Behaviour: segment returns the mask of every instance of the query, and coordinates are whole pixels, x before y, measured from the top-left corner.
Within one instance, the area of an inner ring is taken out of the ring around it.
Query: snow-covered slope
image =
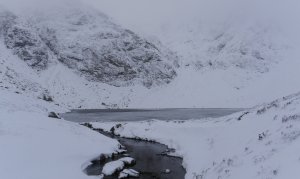
[[[33,95],[25,93],[31,88],[24,87],[24,91],[20,89],[14,89],[7,84],[8,89],[0,87],[0,146],[1,144],[0,156],[1,160],[0,165],[0,178],[11,179],[16,179],[20,178],[29,179],[37,179],[44,178],[48,179],[55,178],[59,179],[70,178],[80,179],[89,178],[83,171],[83,170],[91,160],[103,154],[109,155],[118,150],[119,144],[117,141],[101,135],[77,124],[65,121],[61,119],[48,118],[47,116],[50,111],[64,112],[67,110],[53,104],[37,98]]]
[[[31,112],[7,112],[1,109],[0,114],[1,121],[0,130],[1,157],[0,170],[0,178],[13,179],[22,178],[26,179],[53,178],[61,179],[66,178],[76,178],[80,179],[89,178],[83,171],[84,167],[93,159],[102,154],[110,154],[118,150],[118,142],[93,132],[77,124],[52,119],[40,114],[34,114]]]
[[[157,33],[160,40],[173,50],[177,52],[180,57],[181,67],[177,72],[178,76],[170,85],[157,88],[140,96],[132,103],[132,107],[142,105],[149,107],[154,107],[158,105],[162,107],[174,106],[179,107],[249,107],[282,96],[297,92],[300,89],[298,76],[300,75],[298,68],[300,64],[299,61],[299,44],[295,43],[294,39],[296,35],[292,35],[282,30],[279,25],[269,25],[269,23],[248,22],[219,25],[202,23],[195,20],[194,24],[174,25],[170,24],[163,28],[162,32]],[[159,103],[154,103],[155,99],[159,99]]]
[[[131,87],[125,87],[122,89],[102,83],[88,81],[83,77],[74,72],[73,70],[58,62],[50,63],[47,68],[41,72],[38,72],[29,66],[16,55],[5,47],[3,43],[0,43],[0,89],[3,91],[19,94],[21,96],[26,96],[31,98],[34,100],[39,99],[41,100],[51,98],[47,103],[58,106],[63,109],[79,108],[81,106],[87,108],[96,108],[111,107],[124,106],[128,105],[129,99],[125,97],[131,93],[130,91]],[[10,100],[11,104],[16,103]],[[140,88],[146,89],[144,86]],[[3,42],[0,37],[0,42]]]
[[[300,93],[285,97],[269,103],[255,107],[249,110],[217,119],[166,122],[162,121],[129,122],[123,123],[119,127],[115,127],[115,133],[128,137],[139,137],[157,141],[166,144],[170,147],[176,149],[176,155],[183,156],[184,164],[187,170],[186,178],[191,179],[204,179],[227,178],[233,179],[274,178],[282,179],[289,178],[294,179],[299,178],[300,174],[298,169],[300,165],[299,157],[300,141],[299,137],[300,135]],[[93,123],[93,127],[109,130],[115,123]]]
[[[286,51],[291,45],[286,36],[279,25],[264,21],[258,21],[250,19],[244,19],[242,23],[241,20],[210,23],[199,19],[195,19],[183,24],[169,24],[164,26],[158,34],[159,38],[160,39],[183,57],[185,65],[190,65],[199,70],[210,69],[226,69],[232,67],[248,70],[259,73],[263,73],[268,72],[271,65],[276,63],[281,60]]]

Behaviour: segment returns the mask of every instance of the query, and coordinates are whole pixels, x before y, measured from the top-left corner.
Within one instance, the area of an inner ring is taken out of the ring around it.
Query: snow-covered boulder
[[[136,163],[134,162],[136,162],[134,158],[130,157],[122,157],[124,158],[120,158],[119,161],[121,161],[125,163],[125,165],[132,165]]]
[[[164,173],[168,174],[172,172],[171,171],[170,169],[166,169],[165,168]]]
[[[139,172],[135,171],[137,170],[129,169],[125,169],[121,171],[118,177],[119,179],[131,177],[139,177]]]
[[[118,160],[106,163],[103,167],[102,172],[105,175],[112,175],[116,173],[122,171],[120,170],[127,171],[126,169],[124,170],[123,170],[126,165],[131,165],[135,164],[135,160],[133,158],[129,157],[125,157],[118,159]],[[130,170],[129,169],[127,173],[131,171],[132,170]],[[133,172],[134,170],[132,172],[134,173],[136,172]],[[130,176],[132,175],[127,175]]]
[[[117,172],[122,170],[125,166],[125,163],[122,161],[116,160],[118,161],[115,161],[109,162],[105,164],[102,170],[102,173],[105,175],[112,175]]]
[[[60,115],[54,112],[49,112],[48,117],[52,118],[61,119]]]

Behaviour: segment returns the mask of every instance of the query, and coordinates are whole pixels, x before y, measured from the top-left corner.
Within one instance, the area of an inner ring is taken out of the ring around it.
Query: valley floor
[[[213,179],[217,178],[244,179],[267,179],[277,178],[284,179],[288,178],[293,179],[299,178],[300,174],[298,169],[300,166],[300,112],[300,93],[277,100],[271,103],[259,106],[246,111],[237,113],[232,115],[216,119],[197,120],[187,121],[174,121],[170,122],[154,120],[150,121],[138,122],[108,123],[92,123],[93,127],[100,128],[109,131],[111,127],[115,127],[115,133],[125,137],[136,138],[136,137],[150,140],[154,140],[166,144],[171,148],[175,148],[176,152],[174,155],[182,156],[187,173],[185,178],[190,179]],[[115,124],[122,124],[121,126]]]

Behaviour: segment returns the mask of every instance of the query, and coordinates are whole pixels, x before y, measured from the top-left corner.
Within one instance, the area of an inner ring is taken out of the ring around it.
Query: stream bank
[[[108,132],[106,132],[100,129],[95,129],[88,123],[82,124],[104,135],[118,140],[120,144],[124,147],[125,151],[123,153],[115,154],[111,157],[95,161],[85,169],[86,175],[96,176],[101,175],[104,165],[109,162],[117,160],[124,157],[131,157],[135,159],[135,164],[125,166],[125,168],[132,169],[139,172],[139,179],[184,179],[186,171],[182,166],[182,158],[167,155],[169,151],[174,151],[170,149],[165,145],[155,142],[145,141],[143,140],[131,139],[120,137]],[[110,176],[104,176],[104,179],[114,179],[119,177],[119,171]],[[130,178],[137,178],[135,177],[127,177]]]

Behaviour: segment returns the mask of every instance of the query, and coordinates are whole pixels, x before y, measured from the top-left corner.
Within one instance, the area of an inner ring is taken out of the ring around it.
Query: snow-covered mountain
[[[44,9],[15,12],[0,7],[0,42],[2,67],[1,75],[2,88],[7,90],[18,89],[25,94],[35,94],[36,97],[51,96],[57,105],[63,105],[73,108],[83,107],[92,108],[115,107],[127,107],[130,100],[128,96],[133,92],[132,88],[142,88],[144,92],[148,88],[170,83],[177,75],[176,69],[179,67],[177,55],[157,41],[148,40],[116,24],[107,16],[89,6],[77,2],[66,6],[50,6]]]
[[[39,70],[44,70],[53,62],[58,61],[84,76],[90,81],[96,81],[118,86],[122,86],[139,82],[148,87],[157,84],[169,83],[176,75],[175,69],[176,63],[176,55],[171,52],[140,37],[130,30],[124,29],[114,23],[105,15],[91,8],[72,6],[40,12],[34,12],[31,14],[20,17],[8,11],[1,12],[1,19],[2,34],[6,47],[32,67]]]
[[[189,21],[189,23],[177,25],[165,25],[162,30],[160,38],[174,50],[180,54],[184,59],[184,63],[186,66],[190,65],[199,70],[227,69],[232,68],[242,69],[250,71],[254,73],[267,73],[272,66],[282,60],[282,56],[289,47],[284,35],[275,25],[265,24],[262,22],[229,22],[222,24],[208,24],[195,19],[192,25]]]

